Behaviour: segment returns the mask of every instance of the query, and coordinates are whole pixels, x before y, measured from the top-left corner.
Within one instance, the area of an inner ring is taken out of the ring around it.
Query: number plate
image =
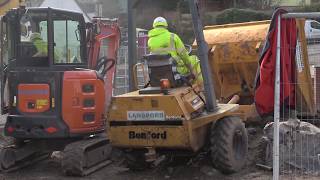
[[[137,120],[165,120],[165,115],[164,111],[127,111],[127,119],[130,120],[134,121]]]

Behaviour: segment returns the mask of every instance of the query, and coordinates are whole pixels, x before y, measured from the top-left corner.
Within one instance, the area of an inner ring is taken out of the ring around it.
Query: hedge
[[[232,9],[227,9],[223,11],[219,14],[217,15],[216,22],[218,24],[239,23],[244,22],[254,21],[267,20],[268,20],[271,18],[271,14],[268,14],[264,12],[251,10],[231,8]]]

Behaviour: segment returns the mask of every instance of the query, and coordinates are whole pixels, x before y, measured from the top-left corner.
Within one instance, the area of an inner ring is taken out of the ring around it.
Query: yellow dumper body
[[[205,39],[209,46],[210,52],[209,57],[209,61],[214,74],[213,73],[215,88],[215,92],[218,99],[222,102],[226,103],[236,94],[240,96],[239,104],[252,104],[254,89],[254,82],[258,65],[259,51],[261,48],[266,37],[270,21],[262,21],[258,22],[242,23],[213,26],[207,26],[204,30]]]
[[[231,102],[240,104],[239,112],[245,120],[252,117],[253,118],[257,116],[254,105],[254,88],[256,75],[259,63],[259,57],[269,30],[270,21],[257,21],[255,22],[239,23],[233,24],[210,26],[206,26],[204,30],[205,39],[209,47],[209,61],[214,79],[215,93],[218,100],[222,103],[226,103]],[[308,57],[307,52],[307,45],[304,33],[304,20],[297,20],[297,24],[299,31],[299,40],[301,47],[301,53],[296,55],[303,65],[304,63],[304,68],[297,71],[297,79],[298,85],[296,90],[297,96],[297,109],[300,109],[304,113],[311,114],[311,115],[315,113],[315,103],[314,103],[312,82],[310,74]]]
[[[270,21],[259,21],[255,22],[241,23],[223,25],[209,26],[205,26],[204,33],[205,39],[208,44],[210,50],[209,53],[209,61],[212,71],[216,97],[222,103],[226,103],[231,102],[240,104],[238,111],[244,120],[251,118],[257,117],[258,115],[253,104],[254,100],[254,84],[258,65],[259,53],[263,46],[269,27]]]

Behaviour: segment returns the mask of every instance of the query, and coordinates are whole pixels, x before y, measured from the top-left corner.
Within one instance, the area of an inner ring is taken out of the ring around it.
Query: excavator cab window
[[[79,22],[71,20],[54,20],[54,30],[55,34],[54,39],[55,44],[54,49],[54,63],[58,64],[73,63],[83,63],[81,62],[80,51],[80,46],[79,31],[78,26],[79,28]]]
[[[53,53],[54,65],[74,65],[76,66],[80,64],[86,64],[85,54],[86,52],[86,43],[85,45],[86,39],[86,32],[84,18],[80,19],[71,15],[67,14],[53,12],[52,15],[53,33],[54,31],[53,39],[54,43],[53,44]]]
[[[7,37],[8,51],[11,51],[11,67],[16,68],[22,68],[26,67],[37,68],[52,68],[56,69],[87,68],[86,45],[85,35],[86,36],[85,22],[82,14],[78,13],[49,8],[38,8],[22,9],[18,9],[12,10],[4,16],[5,21],[7,25],[6,30],[8,30],[0,35]]]
[[[4,98],[9,97],[8,92],[8,77],[10,72],[29,71],[40,69],[47,71],[60,71],[73,70],[76,68],[88,68],[87,60],[86,33],[84,17],[81,13],[50,8],[32,8],[26,9],[24,7],[9,10],[5,15],[1,17],[0,39],[1,43],[0,51],[1,53],[1,59],[0,66],[1,70],[0,77],[1,81],[0,85],[1,93],[1,113],[8,113],[8,104],[9,100]],[[10,102],[13,101],[11,97]]]
[[[35,13],[27,12],[21,17],[20,22],[20,41],[18,45],[18,65],[23,66],[49,66],[48,45],[48,23],[46,19],[48,13],[42,12],[44,13]]]

